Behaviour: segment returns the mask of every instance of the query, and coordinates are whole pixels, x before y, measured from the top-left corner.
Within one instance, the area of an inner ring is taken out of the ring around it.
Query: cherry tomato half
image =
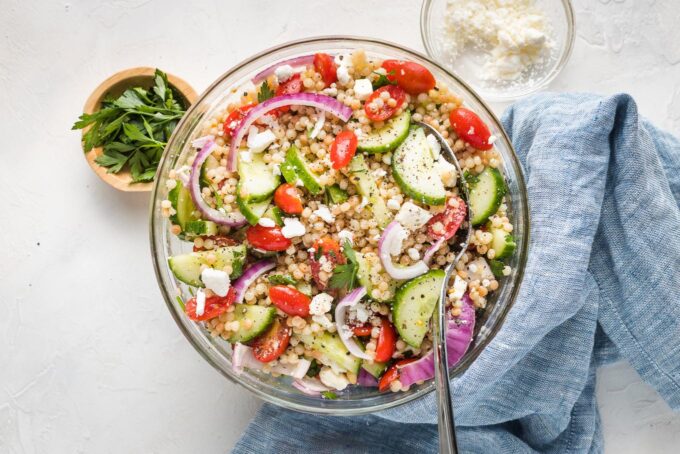
[[[467,214],[467,207],[465,201],[457,195],[447,200],[446,207],[444,211],[434,216],[428,221],[427,226],[428,233],[432,239],[439,239],[443,238],[447,240],[453,237],[465,219]]]
[[[385,362],[391,359],[396,347],[397,335],[393,326],[387,318],[382,318],[381,323],[380,332],[377,341],[374,360],[378,362]]]
[[[256,248],[268,251],[282,251],[288,248],[292,244],[291,240],[283,236],[280,226],[268,227],[264,227],[258,224],[253,226],[250,226],[246,232],[246,237],[249,243]]]
[[[431,72],[423,66],[414,62],[388,59],[383,61],[382,66],[387,72],[387,78],[391,81],[395,82],[407,92],[413,95],[426,92],[435,87],[436,81]]]
[[[269,288],[269,296],[273,304],[282,311],[289,315],[305,317],[309,316],[309,306],[311,301],[310,297],[292,287],[284,285],[276,285]]]
[[[281,356],[288,346],[291,335],[291,331],[289,327],[279,319],[277,317],[267,332],[256,338],[251,344],[255,358],[262,362],[270,362]]]
[[[288,183],[284,183],[277,188],[274,194],[274,202],[283,212],[290,214],[301,214],[303,210],[302,198],[299,189],[293,185]]]
[[[337,81],[337,66],[334,61],[333,57],[327,54],[323,53],[317,53],[314,57],[314,61],[313,61],[315,69],[321,76],[326,86],[329,86],[333,83]]]
[[[393,85],[386,85],[373,92],[367,99],[364,106],[364,109],[368,118],[373,121],[383,121],[391,118],[404,102],[406,95],[405,91],[400,87]],[[381,95],[385,92],[389,93],[390,97],[386,101]],[[389,99],[394,99],[397,103],[393,106],[389,105]]]
[[[226,119],[223,124],[223,130],[225,135],[229,137],[233,137],[235,131],[249,110],[253,108],[256,104],[247,104],[236,109],[231,112]]]
[[[206,298],[204,311],[200,316],[196,314],[196,310],[197,306],[196,297],[193,297],[185,303],[185,312],[190,319],[194,321],[202,321],[214,318],[225,312],[234,302],[236,295],[234,288],[231,287],[226,296],[222,297],[215,295]]]
[[[489,142],[490,132],[487,126],[478,115],[466,108],[458,108],[451,111],[449,117],[451,126],[461,139],[467,142],[475,148],[482,150],[487,150],[491,149],[493,145]]]
[[[381,377],[378,383],[378,388],[381,393],[389,389],[392,382],[399,378],[399,368],[409,363],[416,361],[416,358],[410,358],[408,359],[403,359],[394,363],[394,364],[387,369]]]
[[[330,149],[330,158],[332,163],[332,167],[337,170],[342,168],[349,164],[349,163],[356,153],[357,145],[358,140],[354,132],[350,130],[346,130],[339,133],[333,142]]]
[[[355,336],[359,337],[363,337],[370,336],[372,331],[373,326],[369,324],[365,324],[367,325],[356,326],[352,328],[352,330]]]
[[[345,264],[345,257],[341,252],[340,245],[330,237],[322,237],[315,242],[312,247],[313,251],[311,255],[310,262],[312,277],[320,290],[324,290],[328,284],[331,273],[325,273],[324,277],[320,276],[324,262],[330,262],[333,269],[336,264]]]
[[[300,93],[303,89],[303,83],[300,74],[296,73],[284,82],[280,83],[275,93],[276,96],[280,96],[284,95]],[[290,109],[287,105],[274,110],[270,111],[270,114],[275,115],[286,112]]]

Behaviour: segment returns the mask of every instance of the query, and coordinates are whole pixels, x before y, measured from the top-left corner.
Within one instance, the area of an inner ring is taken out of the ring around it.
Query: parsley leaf
[[[272,275],[268,276],[268,278],[269,282],[275,285],[296,285],[297,281],[290,276],[288,275],[275,274],[277,275]]]
[[[347,260],[346,264],[339,265],[334,268],[333,273],[329,281],[329,287],[333,289],[343,289],[352,290],[356,285],[358,270],[359,266],[355,251],[352,249],[351,244],[347,239],[343,244],[343,254]]]
[[[321,367],[315,359],[312,359],[310,366],[306,374],[306,376],[313,377],[317,376],[320,371]]]
[[[377,90],[377,89],[387,85],[397,85],[396,81],[392,81],[386,76],[395,74],[394,70],[387,73],[387,75],[379,73],[374,71],[374,74],[378,75],[378,78],[374,81],[372,83],[373,90]]]
[[[274,97],[275,93],[271,88],[266,80],[262,83],[262,84],[259,91],[258,92],[257,97],[258,103],[261,103],[273,97]]]
[[[479,179],[478,175],[474,175],[468,170],[466,170],[463,175],[464,177],[465,182],[470,186],[468,187],[472,187],[478,183]]]
[[[336,393],[331,391],[322,391],[321,394],[323,398],[331,400],[337,399],[338,397]]]
[[[503,270],[505,266],[505,264],[501,261],[492,259],[488,261],[489,265],[494,276],[498,278],[503,276]]]

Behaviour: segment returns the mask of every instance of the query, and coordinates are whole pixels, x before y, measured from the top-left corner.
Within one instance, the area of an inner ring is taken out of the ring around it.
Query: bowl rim
[[[446,74],[460,84],[475,101],[477,101],[498,126],[503,138],[509,146],[511,158],[509,163],[515,173],[520,196],[525,233],[520,240],[522,253],[516,266],[517,277],[516,284],[510,291],[508,302],[498,315],[498,320],[475,351],[465,357],[450,370],[451,378],[458,376],[482,353],[501,328],[519,293],[523,281],[529,249],[530,227],[529,207],[522,165],[501,122],[491,109],[469,85],[449,70],[422,53],[390,41],[354,35],[322,35],[290,41],[265,49],[235,64],[208,87],[190,107],[173,132],[159,164],[159,169],[163,168],[166,160],[170,159],[168,153],[177,138],[177,134],[206,97],[223,81],[246,65],[277,51],[315,43],[342,41],[356,43],[358,49],[363,44],[374,44],[410,54],[422,59]],[[155,275],[167,307],[181,332],[198,353],[214,368],[230,381],[245,388],[264,401],[289,409],[305,413],[349,416],[366,414],[394,408],[425,396],[436,390],[433,379],[426,386],[412,394],[405,394],[402,398],[376,405],[351,408],[338,408],[306,405],[270,394],[246,381],[226,372],[203,348],[185,327],[175,307],[176,299],[163,284],[163,278],[160,263],[156,258],[155,217],[155,208],[160,186],[160,178],[155,178],[149,210],[149,232],[150,246]]]
[[[558,60],[552,69],[539,83],[523,89],[515,91],[510,95],[505,95],[491,94],[481,89],[474,89],[487,99],[492,102],[510,102],[539,91],[543,89],[547,86],[559,75],[566,65],[573,51],[575,40],[575,29],[576,25],[574,9],[571,0],[561,0],[567,24],[567,34],[565,42],[565,47]],[[438,58],[432,44],[430,30],[429,11],[433,3],[438,0],[423,0],[420,13],[420,29],[421,41],[426,51],[428,58],[436,61]],[[454,72],[447,68],[447,72]]]
[[[83,113],[92,114],[99,109],[104,98],[112,88],[128,84],[133,80],[153,77],[156,71],[155,67],[132,67],[116,72],[100,83],[89,95],[83,107]],[[89,165],[99,178],[116,189],[125,192],[152,192],[152,182],[132,184],[132,180],[129,170],[116,174],[108,173],[106,168],[98,165],[94,160],[103,154],[103,147],[95,147],[88,152],[83,152]],[[187,110],[194,104],[198,96],[194,88],[183,79],[170,73],[166,73],[170,85],[182,95],[188,103]],[[88,132],[91,126],[83,129],[81,137]]]

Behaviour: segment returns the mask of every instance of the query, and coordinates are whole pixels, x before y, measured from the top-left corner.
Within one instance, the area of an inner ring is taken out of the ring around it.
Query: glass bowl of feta
[[[566,64],[570,56],[575,38],[575,26],[573,9],[570,0],[509,0],[501,2],[494,0],[423,0],[420,22],[421,35],[427,54],[471,85],[485,100],[499,102],[511,101],[540,90],[554,80]]]
[[[529,209],[521,166],[509,140],[492,111],[468,85],[439,64],[418,53],[392,43],[359,37],[319,37],[288,43],[259,53],[228,70],[198,98],[176,128],[162,157],[154,187],[150,213],[150,243],[156,277],[167,308],[188,341],[221,374],[266,401],[299,411],[341,415],[361,414],[387,409],[416,399],[434,391],[433,380],[428,379],[428,321],[409,314],[407,294],[420,295],[422,286],[441,274],[441,268],[450,258],[447,242],[439,242],[429,267],[422,265],[425,256],[404,251],[388,273],[408,273],[424,266],[412,276],[399,275],[394,286],[383,280],[366,279],[362,271],[373,249],[379,251],[385,246],[377,241],[404,230],[394,223],[408,204],[406,221],[414,223],[427,210],[442,214],[466,206],[452,183],[445,192],[446,208],[429,179],[425,185],[426,197],[395,197],[420,181],[403,172],[397,154],[432,149],[411,120],[438,124],[480,190],[477,199],[471,194],[467,204],[487,207],[472,211],[479,219],[476,238],[450,287],[451,317],[449,330],[461,329],[467,337],[451,370],[452,376],[462,374],[495,336],[517,296],[523,277],[529,245]],[[348,164],[338,163],[337,144],[352,131],[359,135],[357,153]],[[334,283],[321,291],[322,274],[313,264],[331,260]],[[389,80],[392,66],[419,74],[420,84],[411,85],[412,80]],[[454,111],[460,120],[475,121],[476,131],[463,140],[473,127],[454,131],[449,122]],[[424,226],[403,243],[422,237],[426,243],[433,222]],[[239,150],[235,171],[229,171],[232,140]],[[493,258],[488,253],[498,234],[500,248]],[[296,210],[294,194],[302,195],[304,210]],[[364,190],[377,184],[374,195],[361,197]],[[383,216],[392,221],[386,227],[373,219]],[[395,304],[402,300],[403,327]],[[487,191],[485,185],[503,186],[503,191]],[[274,179],[275,194],[263,194]],[[282,171],[268,173],[275,165]],[[232,201],[235,208],[223,209]]]

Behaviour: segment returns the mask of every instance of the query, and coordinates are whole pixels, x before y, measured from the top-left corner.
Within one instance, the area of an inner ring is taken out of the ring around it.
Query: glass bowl
[[[573,9],[570,0],[536,0],[534,4],[545,13],[551,26],[554,45],[546,62],[534,73],[524,73],[516,82],[496,83],[484,80],[481,76],[487,53],[473,50],[461,53],[457,58],[453,59],[447,50],[444,41],[446,24],[445,19],[448,0],[423,0],[420,22],[421,36],[426,51],[429,56],[446,67],[468,83],[487,101],[511,101],[537,91],[547,86],[560,72],[570,57],[575,37],[574,32],[575,26]]]
[[[420,54],[397,45],[377,40],[352,37],[321,37],[292,42],[262,52],[242,62],[228,71],[209,87],[191,107],[175,130],[166,148],[160,164],[154,188],[150,212],[150,231],[151,251],[158,283],[168,308],[186,338],[206,360],[231,381],[241,385],[266,401],[299,411],[343,415],[360,414],[382,410],[412,401],[434,390],[433,381],[413,386],[406,392],[394,393],[378,393],[377,389],[356,387],[343,391],[337,400],[328,400],[303,394],[291,385],[289,377],[276,377],[248,369],[238,376],[231,369],[231,346],[223,339],[211,337],[205,328],[187,318],[177,302],[178,296],[184,299],[191,297],[187,287],[175,279],[167,264],[168,256],[191,251],[192,243],[181,241],[169,232],[169,221],[161,215],[161,201],[169,197],[166,183],[169,171],[184,160],[190,150],[190,143],[199,133],[198,125],[239,91],[235,89],[247,83],[254,74],[280,60],[318,52],[337,53],[362,48],[370,55],[416,61],[428,67],[439,81],[446,84],[462,98],[467,105],[478,113],[498,138],[496,145],[503,161],[503,170],[509,186],[508,205],[518,240],[517,251],[510,264],[514,271],[501,281],[501,286],[478,319],[477,328],[470,349],[452,371],[452,375],[459,375],[472,363],[497,332],[517,295],[526,261],[529,230],[529,219],[525,187],[520,164],[507,137],[493,113],[467,85],[443,67]]]

